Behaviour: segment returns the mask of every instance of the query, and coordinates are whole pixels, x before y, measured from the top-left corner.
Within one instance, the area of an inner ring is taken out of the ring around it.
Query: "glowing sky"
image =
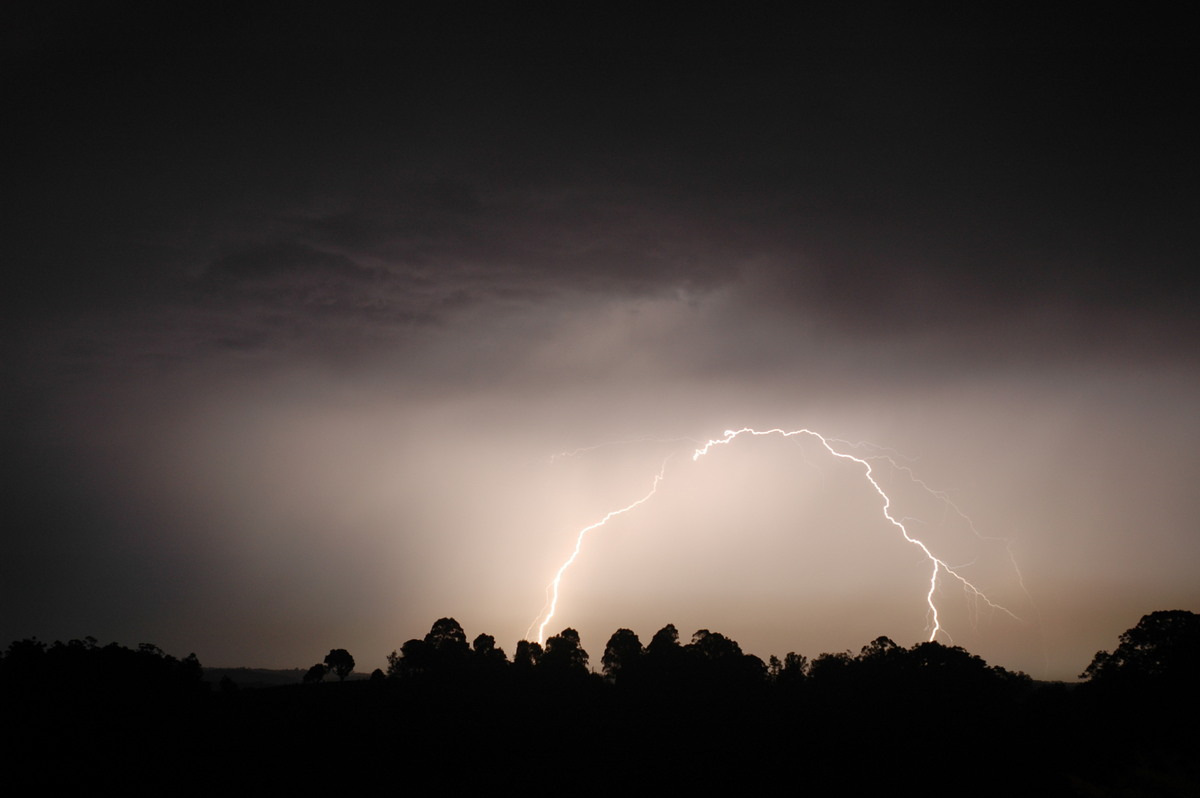
[[[1178,25],[1121,21],[914,19],[828,15],[750,26],[722,18],[464,19],[208,7],[158,9],[61,3],[17,13],[4,32],[3,413],[5,551],[0,559],[0,645],[25,636],[151,642],[211,665],[307,666],[338,646],[368,669],[443,615],[513,651],[581,528],[643,496],[671,454],[655,500],[591,535],[566,580],[552,633],[573,625],[596,662],[615,628],[720,631],[757,655],[855,650],[881,634],[907,646],[926,638],[927,560],[894,535],[860,469],[789,440],[741,440],[692,464],[691,450],[733,427],[801,429],[880,446],[968,515],[980,534],[1010,540],[1024,589],[1004,548],[975,538],[959,517],[893,473],[898,507],[1021,621],[970,609],[960,590],[945,588],[947,641],[1035,677],[1072,678],[1148,611],[1200,608],[1200,533],[1193,515],[1200,446],[1200,345],[1193,270],[1200,259],[1195,70]]]

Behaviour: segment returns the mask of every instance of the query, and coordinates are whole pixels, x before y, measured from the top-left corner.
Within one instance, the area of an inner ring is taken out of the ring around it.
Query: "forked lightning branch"
[[[892,514],[892,500],[876,479],[875,465],[881,463],[906,473],[924,491],[945,504],[968,523],[975,534],[979,535],[970,520],[946,495],[930,488],[907,467],[898,465],[891,457],[884,455],[862,457],[834,447],[847,442],[825,436],[807,428],[788,431],[778,428],[765,430],[743,429],[726,430],[723,437],[709,440],[693,452],[691,460],[696,462],[743,436],[775,436],[783,438],[810,437],[816,440],[831,457],[853,462],[861,467],[863,477],[879,497],[881,523],[889,525],[908,543],[918,548],[929,564],[928,588],[924,598],[930,642],[944,632],[936,598],[942,580],[957,582],[975,600],[1016,620],[1020,620],[1012,611],[990,599],[983,591],[935,554],[930,545],[915,535],[903,521]],[[546,603],[525,632],[527,639],[536,626],[536,639],[539,644],[544,642],[546,628],[558,612],[562,582],[570,568],[580,556],[588,534],[603,527],[614,519],[631,512],[653,499],[665,477],[668,462],[664,461],[652,480],[648,492],[627,505],[611,511],[576,533],[572,551],[556,572],[546,588]],[[1020,583],[1020,573],[1014,560],[1012,566]]]

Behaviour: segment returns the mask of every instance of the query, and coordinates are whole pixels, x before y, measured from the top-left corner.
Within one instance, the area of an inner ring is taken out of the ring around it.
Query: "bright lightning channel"
[[[545,638],[545,628],[555,614],[558,605],[560,583],[564,573],[574,562],[580,554],[584,538],[591,531],[604,525],[611,519],[635,509],[654,496],[665,473],[666,461],[664,459],[648,493],[640,499],[620,509],[611,511],[598,521],[580,530],[577,534],[575,546],[571,554],[558,570],[547,588],[547,605],[543,607],[538,617],[545,616],[537,630],[537,643],[542,644]],[[526,639],[537,621],[536,617],[526,632]]]
[[[940,575],[944,573],[958,582],[967,594],[1016,620],[1020,620],[1013,612],[988,598],[983,592],[943,560],[937,557],[923,541],[912,534],[902,519],[898,519],[891,514],[891,499],[876,480],[870,459],[883,459],[899,470],[906,471],[911,479],[932,495],[948,503],[956,513],[966,520],[975,534],[983,539],[970,520],[946,495],[931,488],[915,476],[908,467],[899,465],[887,454],[864,458],[835,449],[833,443],[845,443],[855,448],[859,445],[824,436],[807,428],[789,431],[778,428],[763,430],[744,428],[737,430],[726,430],[723,438],[710,440],[692,453],[693,462],[698,461],[714,447],[727,445],[740,436],[779,436],[785,438],[808,436],[815,438],[832,456],[862,465],[867,480],[883,500],[882,516],[898,530],[907,542],[919,548],[930,563],[929,588],[925,596],[930,624],[929,641],[934,641],[939,633],[946,634],[941,625],[938,609],[934,598],[938,588]],[[545,629],[556,614],[562,577],[580,554],[585,536],[614,518],[631,511],[650,500],[656,493],[665,475],[666,460],[664,461],[649,490],[642,498],[620,509],[612,511],[577,533],[574,549],[547,586],[547,601],[526,632],[526,639],[537,625],[537,643],[542,644],[545,639]]]

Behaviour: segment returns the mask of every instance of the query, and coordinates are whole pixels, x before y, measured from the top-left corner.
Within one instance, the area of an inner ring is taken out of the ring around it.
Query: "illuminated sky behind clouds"
[[[792,441],[744,440],[692,466],[689,444],[643,441],[555,459],[551,455],[617,439],[709,439],[734,426],[803,428],[887,447],[970,516],[981,533],[1010,539],[1029,595],[1020,590],[1008,561],[907,485],[902,508],[1023,618],[969,617],[961,595],[945,591],[953,639],[997,665],[1071,678],[1147,611],[1200,606],[1200,547],[1191,507],[1199,441],[1196,297],[1196,132],[1188,107],[1197,74],[1168,29],[1131,24],[1121,34],[1024,21],[802,19],[754,30],[720,20],[592,22],[587,26],[347,15],[342,18],[60,5],[58,13],[31,11],[4,35],[6,122],[4,434],[7,485],[0,641],[33,635],[150,641],[210,664],[301,666],[346,646],[366,668],[446,614],[512,648],[542,605],[542,590],[583,526],[645,494],[664,456],[674,452],[656,500],[592,537],[567,580],[555,627],[575,625],[595,660],[619,625],[648,637],[665,623],[724,632],[758,655],[855,649],[882,633],[906,645],[925,638],[924,565],[884,525],[859,473]]]

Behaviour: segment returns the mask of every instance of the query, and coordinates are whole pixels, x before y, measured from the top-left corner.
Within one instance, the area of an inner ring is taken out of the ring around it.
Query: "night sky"
[[[928,562],[887,523],[861,466],[832,457],[813,440],[743,437],[693,463],[692,450],[732,428],[812,428],[874,463],[900,517],[1011,616],[941,581],[942,641],[1039,678],[1073,678],[1148,611],[1200,608],[1200,536],[1193,483],[1200,469],[1200,331],[1194,270],[1200,262],[1195,62],[1182,20],[932,15],[916,19],[876,8],[753,20],[680,6],[650,13],[597,5],[592,15],[344,10],[333,16],[307,5],[19,3],[0,30],[3,164],[3,551],[0,555],[0,645],[29,636],[151,642],[209,665],[304,667],[343,647],[367,670],[444,615],[512,650],[543,606],[546,586],[584,527],[645,495],[665,468],[655,497],[586,537],[549,632],[575,626],[595,663],[618,626],[648,638],[663,625],[720,631],[757,655],[857,650],[881,634],[907,646],[928,638]]]

